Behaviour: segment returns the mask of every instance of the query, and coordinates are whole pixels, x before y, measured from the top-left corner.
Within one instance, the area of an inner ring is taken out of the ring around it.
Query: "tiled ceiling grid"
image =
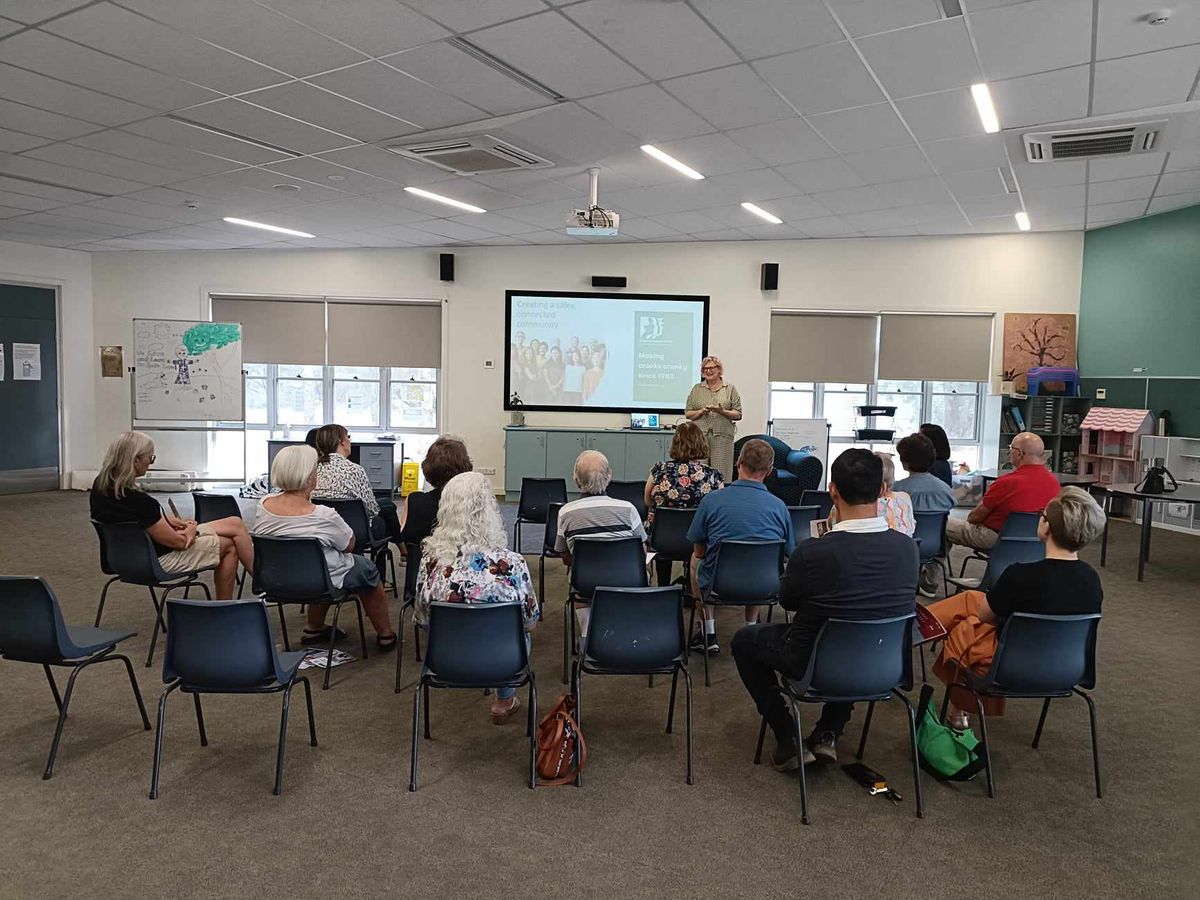
[[[947,17],[940,0],[405,0],[0,0],[0,239],[92,250],[572,243],[563,232],[566,214],[586,199],[588,165],[601,166],[601,203],[622,213],[620,241],[734,240],[1007,232],[1023,203],[1038,231],[1092,227],[1200,202],[1200,147],[1099,161],[1032,165],[1009,159],[1001,135],[984,134],[969,94],[970,83],[987,80],[1005,129],[1197,100],[1200,64],[1200,0],[1174,4],[1169,23],[1151,27],[1140,5],[1120,0],[962,0],[963,15]],[[386,152],[378,145],[447,127],[541,109],[520,121],[484,128],[558,163],[547,170],[463,177]],[[451,42],[461,36],[565,98],[561,103],[483,63]],[[230,214],[313,232],[317,238],[281,240],[220,221]],[[709,176],[692,182],[638,151],[651,142]],[[465,214],[402,191],[414,184],[484,207],[485,215]],[[751,200],[785,220],[770,226],[739,206]],[[1019,194],[1001,175],[1011,161]]]

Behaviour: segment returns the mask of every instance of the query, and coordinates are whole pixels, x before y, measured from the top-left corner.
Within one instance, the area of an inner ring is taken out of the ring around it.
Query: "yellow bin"
[[[405,497],[414,492],[420,491],[419,484],[420,468],[418,463],[414,461],[405,461],[401,467],[401,495]]]

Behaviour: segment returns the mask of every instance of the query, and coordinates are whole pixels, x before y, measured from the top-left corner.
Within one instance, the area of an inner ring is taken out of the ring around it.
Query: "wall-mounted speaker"
[[[763,291],[774,291],[778,289],[779,267],[779,263],[763,263],[761,266],[761,282],[760,289]]]
[[[453,282],[455,279],[455,258],[453,253],[443,253],[439,255],[440,273],[440,280],[444,282]]]
[[[623,288],[627,286],[627,278],[623,276],[592,276],[591,283],[593,287],[618,288]]]

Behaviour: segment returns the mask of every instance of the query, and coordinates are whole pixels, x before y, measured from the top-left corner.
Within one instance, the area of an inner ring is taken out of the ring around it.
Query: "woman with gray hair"
[[[260,502],[252,530],[255,535],[288,538],[315,538],[320,542],[333,586],[357,595],[377,634],[377,646],[385,652],[396,645],[396,635],[390,623],[386,598],[375,563],[364,556],[354,554],[354,534],[334,508],[312,504],[310,498],[317,484],[318,452],[309,445],[292,445],[282,449],[272,463],[271,481],[282,493],[269,496]],[[331,631],[324,625],[328,604],[308,604],[307,623],[300,641],[304,644],[328,643]],[[339,631],[338,639],[345,635]]]
[[[1017,612],[1056,615],[1099,613],[1104,595],[1099,576],[1091,566],[1078,558],[1078,551],[1102,534],[1106,515],[1090,494],[1078,487],[1068,486],[1043,509],[1038,524],[1038,537],[1045,545],[1045,558],[1037,562],[1011,564],[986,594],[969,590],[926,607],[948,631],[939,659],[933,666],[934,673],[947,684],[953,684],[955,666],[963,666],[981,675],[989,669],[996,649],[998,633],[1007,617]],[[962,687],[954,687],[951,696],[947,722],[953,727],[964,729],[970,725],[965,707],[974,705],[973,695]],[[992,705],[998,715],[1003,710],[1002,703],[985,697],[985,708]]]
[[[517,602],[522,604],[527,636],[535,627],[538,617],[538,603],[524,556],[508,549],[506,535],[491,482],[485,475],[471,471],[456,475],[442,488],[436,527],[422,545],[422,564],[418,575],[414,620],[421,626],[427,624],[430,604],[436,602],[475,604]],[[502,725],[520,705],[514,688],[499,688],[490,710],[493,723]]]

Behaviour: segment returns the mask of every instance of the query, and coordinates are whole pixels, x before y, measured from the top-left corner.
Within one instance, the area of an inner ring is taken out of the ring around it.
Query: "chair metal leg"
[[[401,682],[402,664],[404,644],[404,629],[403,625],[404,611],[408,604],[401,602],[398,614],[397,635],[397,649],[396,672],[394,689],[394,693],[399,694],[401,690]]]
[[[810,824],[808,812],[807,789],[805,768],[803,760],[804,745],[803,740],[801,719],[799,706],[793,697],[789,695],[795,726],[795,738],[797,751],[800,755],[800,765],[798,766],[800,778],[802,823],[806,825]]]
[[[135,677],[134,671],[130,660],[125,656],[118,653],[106,658],[121,660],[125,666],[144,727],[144,730],[149,731],[151,727],[144,704],[140,689]]]
[[[690,785],[694,784],[693,753],[693,696],[691,680],[688,671],[683,669],[685,685],[686,715],[686,737],[687,771],[686,783]]]
[[[529,781],[530,789],[536,789],[536,780],[537,720],[536,714],[537,700],[537,693],[534,675],[531,670],[529,677],[528,702],[529,708],[528,712],[527,729],[529,740],[529,762],[530,766]]]
[[[61,713],[63,705],[59,691],[51,669],[49,665],[43,664],[43,668],[53,695],[54,700],[57,708]]]
[[[427,681],[423,687],[424,725],[424,736],[426,740],[431,740],[430,727],[430,688]]]
[[[672,729],[676,695],[678,676],[681,666],[677,663],[672,675],[668,714],[666,728],[666,733],[671,733]]]
[[[203,715],[201,702],[199,693],[193,693],[193,697],[197,723],[200,740],[201,747],[207,747],[208,743]]]
[[[875,701],[871,701],[868,706],[866,717],[863,725],[860,742],[856,756],[857,760],[861,761],[864,753],[867,740],[872,719]]]
[[[294,680],[284,689],[283,694],[279,740],[277,751],[277,759],[275,781],[272,793],[277,796],[281,794],[285,761],[286,737],[291,690],[294,684]]]
[[[1098,735],[1096,714],[1094,702],[1089,694],[1076,688],[1074,692],[1083,698],[1088,706],[1092,745],[1094,774],[1097,799],[1103,799],[1100,762],[1098,748]]]
[[[311,687],[307,676],[298,676],[297,680],[303,683],[307,710],[310,735],[310,746],[314,747],[318,746],[313,711]]]
[[[237,599],[242,599],[245,582],[248,574],[243,566],[239,579],[238,577],[238,588]]]
[[[581,733],[583,729],[582,696],[582,658],[575,667],[575,676],[573,680],[573,691],[575,698],[574,718]],[[578,768],[574,783],[577,788],[582,787],[583,782],[581,770]],[[574,762],[578,767],[579,761],[579,746],[577,742]]]
[[[1051,697],[1045,697],[1044,702],[1031,746],[1033,750],[1038,748],[1044,725],[1051,702]]]
[[[950,700],[951,692],[953,684],[947,684],[943,699],[939,717],[939,722],[945,722]]]
[[[904,704],[908,720],[910,740],[910,746],[914,780],[914,791],[916,799],[916,814],[918,818],[924,818],[923,796],[920,775],[920,768],[917,744],[915,711],[906,695],[898,689],[893,689],[893,694],[899,697]]]
[[[570,649],[574,639],[574,610],[569,594],[564,607],[563,640],[563,658],[561,683],[568,684],[569,676],[568,666],[571,655]]]
[[[59,710],[56,728],[45,771],[42,779],[47,780],[52,777],[54,764],[60,743],[63,729],[67,715],[67,711],[77,676],[89,663],[99,660],[90,660],[74,667],[68,681]]]
[[[918,656],[921,664],[921,670],[922,684],[928,683],[924,648],[922,647],[917,647],[916,650]]]
[[[167,593],[169,593],[169,589],[165,591],[161,602],[153,587],[148,587],[156,615],[155,625],[152,631],[152,637],[145,666],[149,668],[152,664],[158,636],[160,629],[164,635],[166,631],[163,619],[163,607]]]
[[[539,621],[543,618],[543,614],[545,602],[545,556],[544,552],[539,555],[539,590],[538,594],[539,606]]]
[[[420,641],[420,630],[419,626],[415,621],[415,611],[414,609],[412,620],[414,635],[414,657],[416,662],[421,662],[422,660]]]
[[[105,584],[102,590],[93,627],[99,627],[103,611],[106,601],[107,592],[113,583],[120,580],[118,576],[112,576]]]
[[[414,689],[410,761],[410,773],[409,792],[415,792],[417,785],[418,748],[418,734],[420,723],[420,705],[422,685],[419,680]]]
[[[355,597],[353,601],[356,610],[360,635],[360,640],[363,660],[368,657],[367,643],[365,637],[365,629],[361,598]]]
[[[700,620],[701,626],[704,636],[704,648],[702,651],[704,663],[705,687],[711,686],[709,656],[707,649],[707,629],[706,624],[707,620],[704,616],[704,607],[701,603],[701,613]]]
[[[165,716],[166,701],[169,694],[180,686],[177,680],[167,687],[161,695],[158,708],[157,723],[152,770],[152,780],[149,798],[153,800],[158,798],[159,777],[161,766],[162,750]]]
[[[760,727],[757,740],[755,753],[753,761],[755,765],[761,764],[761,757],[767,725],[767,721],[765,717],[761,717]]]
[[[994,782],[990,752],[990,744],[987,732],[986,719],[982,699],[979,695],[975,695],[975,701],[980,719],[981,739],[983,750],[987,788],[989,798],[995,798]]]

